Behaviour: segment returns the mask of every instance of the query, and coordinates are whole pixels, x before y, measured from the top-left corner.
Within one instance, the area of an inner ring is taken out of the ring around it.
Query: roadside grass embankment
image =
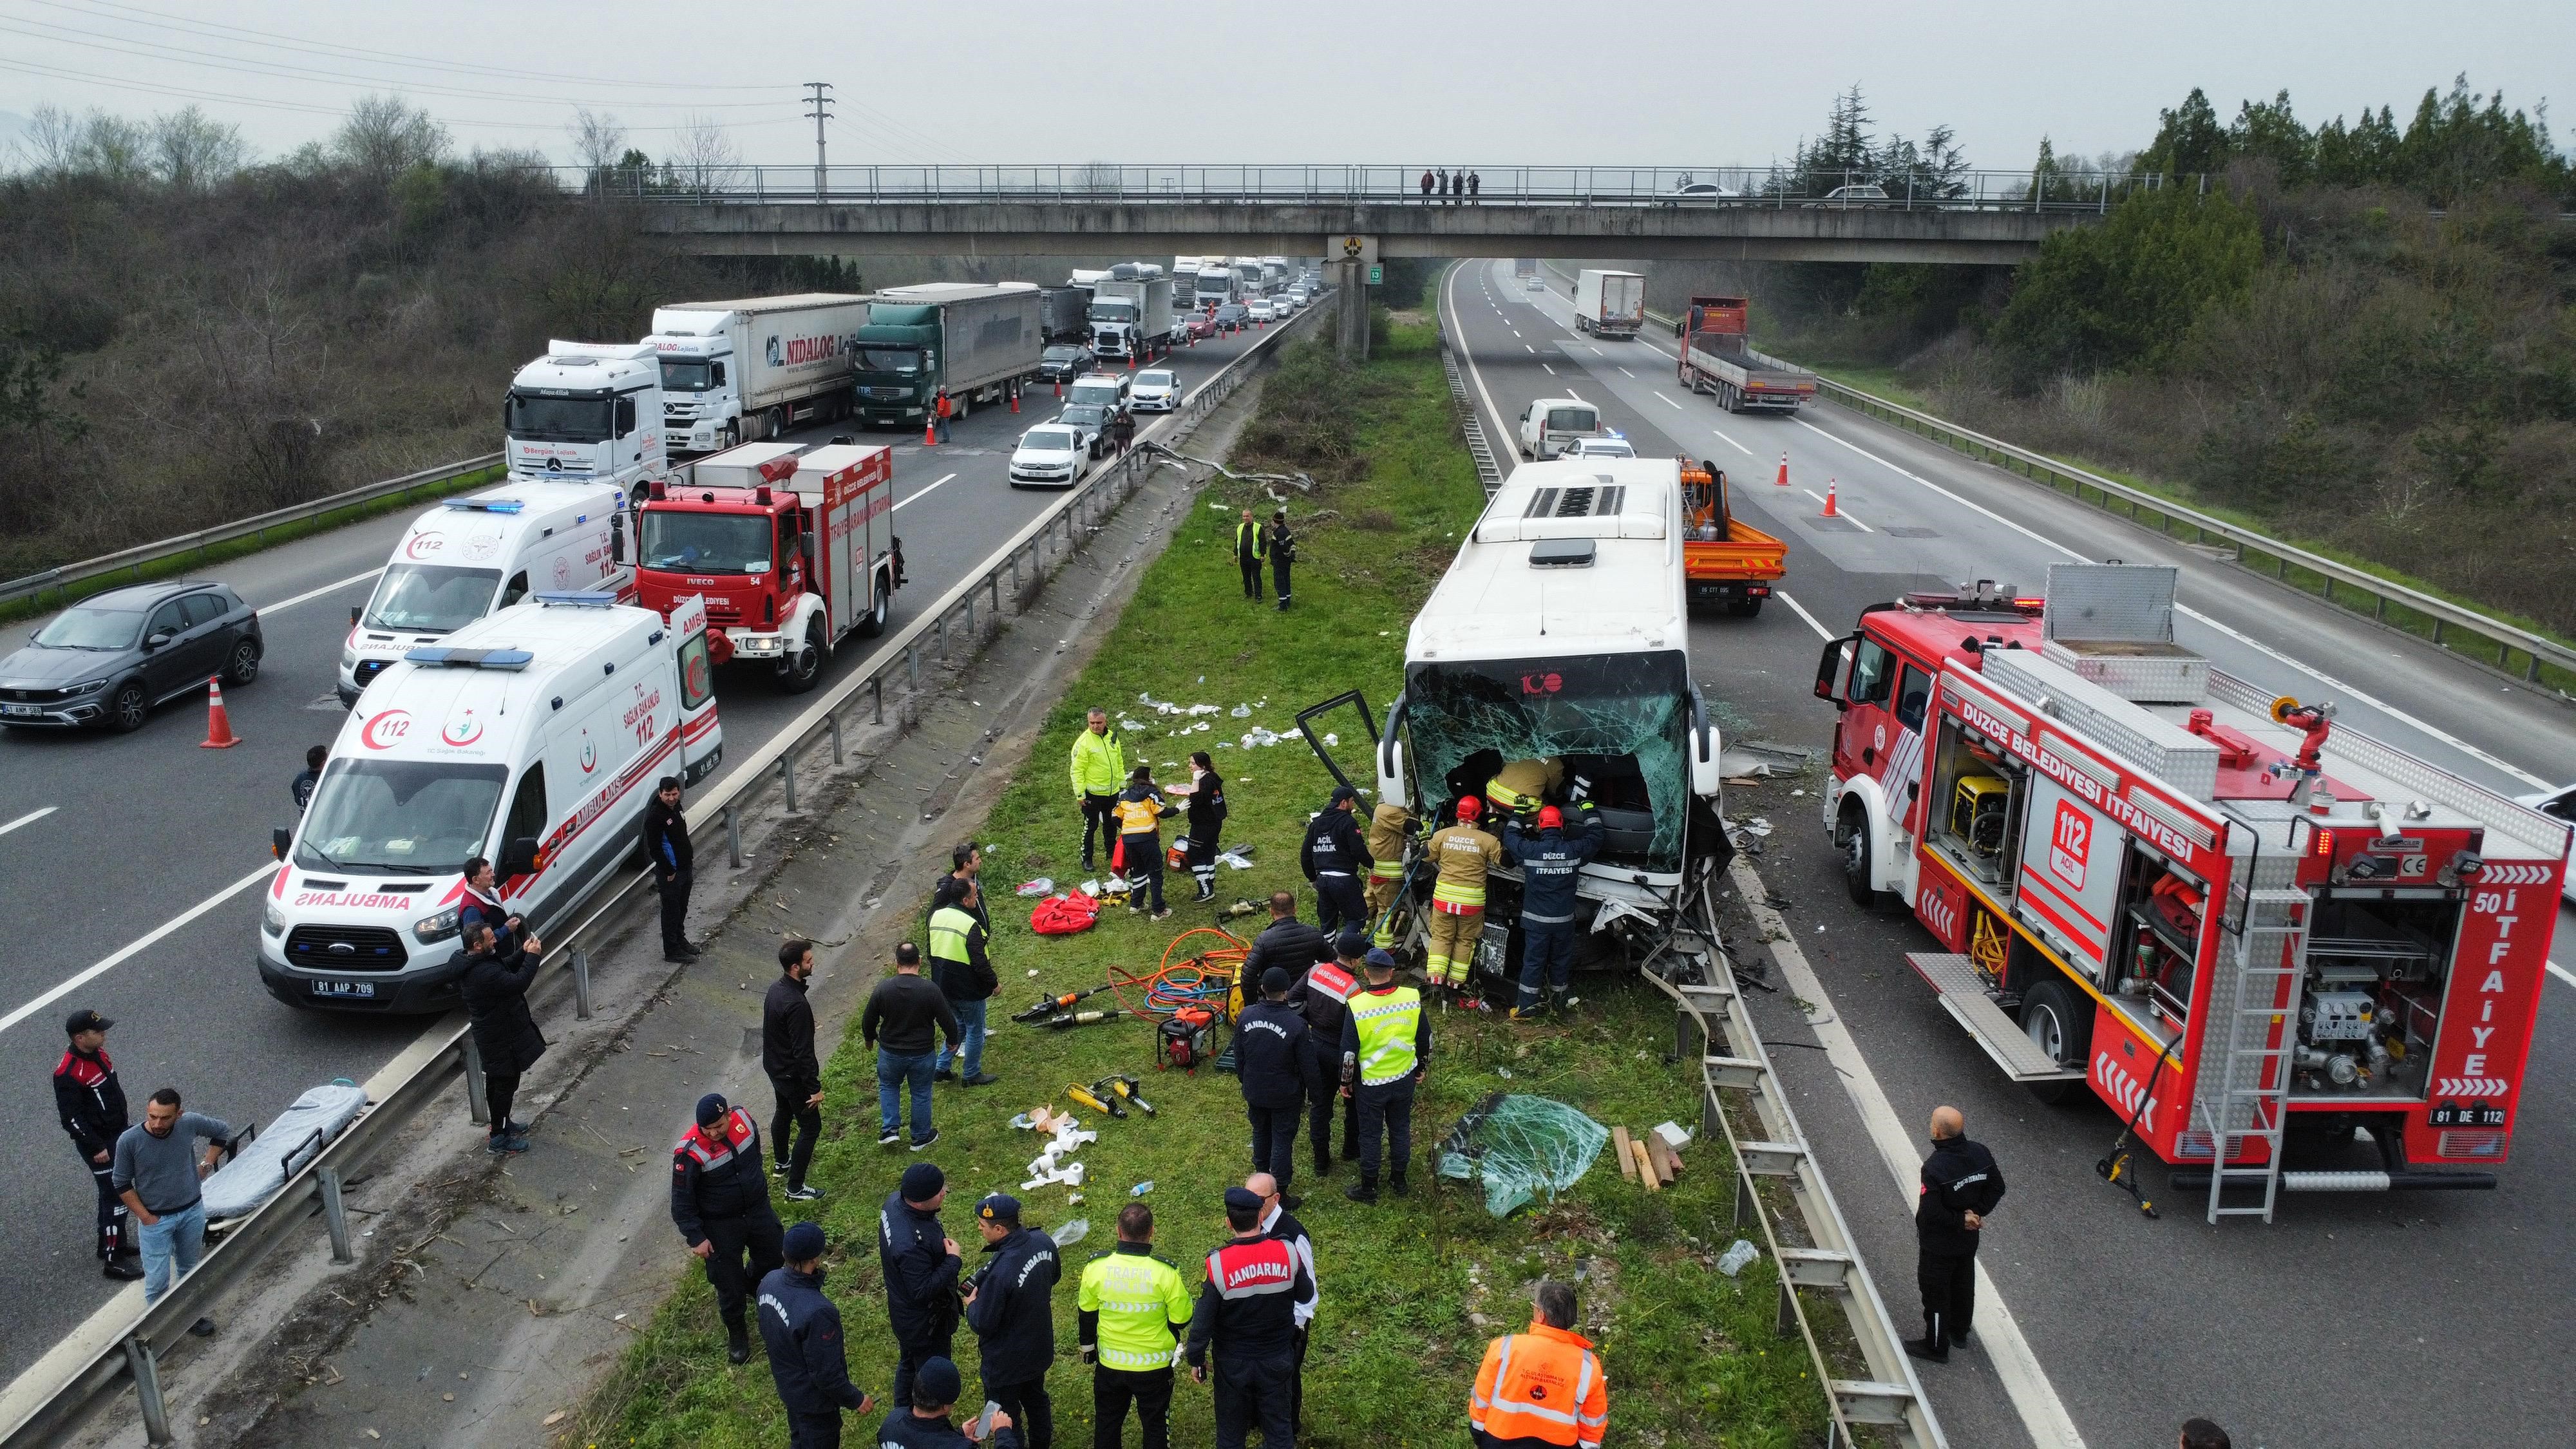
[[[1079,682],[1048,716],[1033,757],[982,827],[999,978],[984,1063],[1000,1086],[935,1089],[949,1228],[976,1261],[970,1206],[983,1192],[1014,1191],[1037,1226],[1089,1220],[1056,1295],[1058,1358],[1051,1379],[1061,1445],[1089,1441],[1089,1372],[1075,1359],[1075,1282],[1139,1184],[1158,1215],[1158,1250],[1196,1289],[1201,1257],[1225,1238],[1219,1194],[1250,1171],[1244,1107],[1231,1074],[1156,1072],[1152,1029],[1133,1016],[1056,1033],[1008,1021],[1038,998],[1101,984],[1115,967],[1149,976],[1182,931],[1224,924],[1248,940],[1265,913],[1221,923],[1181,873],[1166,883],[1175,916],[1161,923],[1113,907],[1084,935],[1036,937],[1013,886],[1036,877],[1080,884],[1080,826],[1063,760],[1090,704],[1124,718],[1128,758],[1178,782],[1194,748],[1211,752],[1232,804],[1224,841],[1251,846],[1252,870],[1219,869],[1217,906],[1290,887],[1313,919],[1294,858],[1308,813],[1324,805],[1332,779],[1293,731],[1298,708],[1355,687],[1382,709],[1399,683],[1404,630],[1482,507],[1475,471],[1455,432],[1433,324],[1401,313],[1370,363],[1344,369],[1321,343],[1294,348],[1273,375],[1231,461],[1238,470],[1307,471],[1322,486],[1285,502],[1300,545],[1292,612],[1244,600],[1229,541],[1241,509],[1276,506],[1250,486],[1220,480],[1202,491]],[[1605,1355],[1614,1443],[1789,1447],[1822,1442],[1824,1402],[1800,1344],[1773,1336],[1777,1283],[1767,1258],[1730,1280],[1711,1266],[1727,1243],[1733,1178],[1721,1147],[1697,1144],[1673,1188],[1650,1196],[1604,1154],[1571,1193],[1496,1221],[1475,1184],[1433,1186],[1431,1150],[1468,1107],[1495,1090],[1551,1095],[1607,1125],[1696,1124],[1697,1064],[1664,1062],[1673,1020],[1667,999],[1636,981],[1585,978],[1579,1008],[1562,1024],[1527,1029],[1472,1011],[1438,1014],[1429,1077],[1416,1108],[1412,1195],[1361,1208],[1340,1195],[1357,1174],[1346,1162],[1319,1180],[1302,1139],[1292,1191],[1316,1240],[1323,1302],[1306,1371],[1308,1444],[1379,1449],[1460,1442],[1473,1375],[1490,1336],[1527,1325],[1529,1286],[1542,1276],[1579,1279],[1584,1327]],[[704,1279],[690,1270],[573,1429],[573,1443],[722,1448],[781,1443],[786,1430],[763,1362],[730,1368]],[[855,1380],[883,1396],[895,1361],[873,1244],[878,1206],[914,1155],[878,1145],[872,1056],[854,1032],[826,1067],[826,1139],[814,1165],[820,1212],[782,1202],[784,1218],[816,1217],[829,1233],[830,1291],[842,1306]],[[1077,1154],[1087,1171],[1076,1202],[1062,1185],[1021,1190],[1040,1140],[1009,1119],[1113,1072],[1136,1073],[1159,1115],[1110,1120],[1075,1109],[1100,1139]],[[1209,1395],[1183,1378],[1174,1405],[1175,1443],[1211,1442]],[[961,1329],[956,1357],[974,1373],[974,1337]],[[1146,698],[1217,713],[1163,715]],[[1247,748],[1256,725],[1288,738]]]

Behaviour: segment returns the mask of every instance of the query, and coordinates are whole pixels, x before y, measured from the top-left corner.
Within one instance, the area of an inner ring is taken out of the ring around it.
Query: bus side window
[[[1888,700],[1897,663],[1889,651],[1874,641],[1863,638],[1856,645],[1845,697],[1852,703],[1884,706]]]
[[[1931,685],[1930,677],[1920,668],[1909,664],[1903,670],[1902,681],[1896,692],[1896,714],[1899,722],[1904,728],[1920,730],[1924,724]]]

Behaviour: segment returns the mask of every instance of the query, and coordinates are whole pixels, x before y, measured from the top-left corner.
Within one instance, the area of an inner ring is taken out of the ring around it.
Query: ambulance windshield
[[[429,634],[445,633],[480,618],[490,610],[501,575],[497,570],[408,563],[387,566],[363,615],[362,624],[371,629]]]
[[[329,762],[312,798],[296,847],[294,862],[300,869],[404,875],[457,873],[469,857],[487,853],[488,838],[508,771],[502,766],[413,761],[335,759]]]

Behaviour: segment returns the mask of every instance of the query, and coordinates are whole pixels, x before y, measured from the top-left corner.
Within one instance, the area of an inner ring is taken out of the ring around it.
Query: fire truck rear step
[[[2085,1068],[2063,1066],[2051,1057],[1989,996],[1985,980],[1969,956],[1952,953],[1915,952],[1906,954],[1907,963],[1933,988],[1941,1004],[1973,1039],[2016,1083],[2080,1080],[2086,1076]]]

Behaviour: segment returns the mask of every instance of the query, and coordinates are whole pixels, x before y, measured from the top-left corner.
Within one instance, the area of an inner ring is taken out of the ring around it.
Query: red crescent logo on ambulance
[[[416,535],[407,542],[404,550],[407,557],[415,559],[429,558],[440,552],[444,545],[443,533],[428,532]]]
[[[595,770],[597,760],[595,744],[588,739],[585,731],[579,759],[580,767],[586,775]]]
[[[407,710],[395,709],[385,711],[369,719],[361,729],[361,743],[371,750],[387,750],[400,743],[407,734],[411,719]]]
[[[484,729],[481,722],[474,717],[472,710],[468,709],[460,718],[450,721],[442,728],[441,738],[444,743],[456,747],[471,745],[480,739]]]

